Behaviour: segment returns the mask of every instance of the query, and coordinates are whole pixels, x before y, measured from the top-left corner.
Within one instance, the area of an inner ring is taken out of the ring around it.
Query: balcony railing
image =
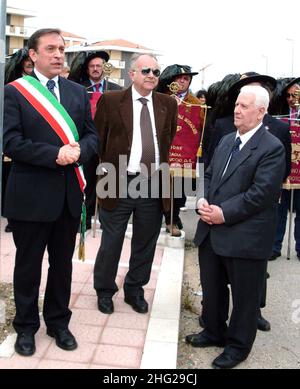
[[[22,26],[6,26],[6,35],[9,36],[14,36],[18,37],[29,38],[36,30],[35,28]]]
[[[109,61],[113,66],[114,68],[119,69],[125,69],[125,61],[115,60],[110,59]]]

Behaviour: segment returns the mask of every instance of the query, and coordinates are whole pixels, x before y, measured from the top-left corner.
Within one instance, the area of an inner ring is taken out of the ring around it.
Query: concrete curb
[[[180,320],[181,304],[182,283],[183,279],[184,261],[185,233],[182,230],[182,236],[176,238],[169,235],[163,227],[162,229],[157,244],[164,247],[164,253],[161,267],[158,279],[147,332],[141,365],[140,369],[176,369],[177,365],[178,340]],[[132,238],[132,224],[127,227],[126,238]]]
[[[176,369],[177,365],[178,337],[180,320],[181,298],[182,285],[184,262],[184,248],[176,249],[167,247],[165,250],[161,269],[158,280],[147,333],[141,365],[141,369]]]

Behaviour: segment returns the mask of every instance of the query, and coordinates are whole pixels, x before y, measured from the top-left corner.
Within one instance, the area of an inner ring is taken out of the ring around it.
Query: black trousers
[[[4,162],[2,158],[2,184],[1,203],[1,207],[2,213],[3,215],[4,205],[5,193],[9,175],[12,163],[13,162]]]
[[[47,327],[52,329],[63,328],[67,328],[71,317],[71,312],[68,307],[71,293],[72,261],[75,246],[76,236],[80,220],[71,216],[66,203],[60,216],[56,221],[47,223],[37,222],[29,222],[10,220],[13,227],[13,236],[16,247],[16,255],[14,273],[14,290],[16,309],[16,314],[13,325],[17,333],[36,333],[40,325],[38,305],[39,291],[43,258],[46,247],[49,255],[49,267],[44,301],[43,312],[44,319]]]
[[[201,280],[203,291],[203,317],[205,324],[205,329],[207,336],[214,340],[226,340],[226,344],[225,351],[229,352],[232,356],[245,357],[249,354],[256,336],[257,328],[257,322],[265,277],[267,260],[260,260],[239,258],[223,257],[216,254],[212,249],[209,235],[199,248],[199,261],[201,273]],[[233,303],[233,307],[228,328],[226,322],[228,314],[226,310],[229,306],[229,300],[228,279],[231,285],[231,290]]]
[[[131,254],[129,262],[129,269],[124,281],[124,290],[125,294],[135,296],[144,294],[143,288],[150,280],[151,271],[157,240],[159,236],[162,222],[162,207],[160,199],[144,198],[133,199],[128,196],[126,199],[119,199],[117,207],[111,211],[100,208],[100,220],[103,231],[100,248],[97,255],[94,270],[94,287],[98,296],[105,297],[111,297],[119,290],[115,282],[125,234],[130,216],[132,215],[133,234],[131,244]]]

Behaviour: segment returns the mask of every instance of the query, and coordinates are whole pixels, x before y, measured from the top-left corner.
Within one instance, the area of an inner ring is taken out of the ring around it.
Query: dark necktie
[[[233,146],[231,153],[231,157],[229,163],[229,164],[235,159],[237,155],[240,150],[239,147],[242,142],[241,141],[240,137],[237,137]]]
[[[139,99],[143,105],[141,112],[140,121],[141,134],[142,144],[142,154],[141,163],[145,164],[149,175],[151,172],[151,163],[155,163],[155,151],[153,135],[151,120],[149,110],[147,104],[148,100],[144,98]]]
[[[47,84],[46,84],[48,89],[53,95],[57,100],[57,96],[54,90],[54,89],[56,85],[54,80],[48,80]]]
[[[94,84],[95,90],[96,92],[100,92],[100,83],[96,84]]]
[[[237,156],[240,150],[239,149],[240,144],[242,143],[240,137],[237,137],[234,144],[229,157],[228,160],[228,161],[224,170],[222,176],[223,177],[228,169],[228,168],[231,163]]]

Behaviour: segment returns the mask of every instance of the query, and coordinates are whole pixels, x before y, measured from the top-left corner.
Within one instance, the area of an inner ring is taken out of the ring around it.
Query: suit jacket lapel
[[[72,96],[67,90],[67,83],[64,83],[64,79],[60,77],[59,78],[59,82],[58,80],[59,86],[60,102],[64,107],[66,110],[70,104],[71,100],[72,100],[71,96]]]
[[[119,109],[122,120],[125,128],[127,132],[128,139],[130,147],[132,146],[133,130],[133,108],[132,95],[132,91],[131,87],[124,91],[124,96],[121,101]]]
[[[257,148],[259,142],[265,131],[266,131],[264,126],[262,125],[260,128],[252,137],[246,144],[231,163],[229,165],[225,173],[221,179],[220,179],[218,187],[222,185],[234,172],[251,154],[253,149]],[[227,160],[226,159],[227,162],[231,151],[231,147],[230,149]],[[222,175],[225,168],[225,165],[224,168],[221,172]]]
[[[154,111],[155,123],[157,134],[158,142],[160,142],[160,136],[164,127],[165,122],[167,113],[167,110],[165,106],[159,102],[159,96],[157,93],[153,92],[153,107]]]
[[[225,147],[222,153],[223,154],[223,158],[222,158],[220,163],[219,166],[216,167],[217,172],[218,171],[216,179],[218,183],[221,181],[222,175],[224,171],[230,155],[232,150],[233,144],[235,138],[235,134],[232,134],[232,141],[230,140]]]

